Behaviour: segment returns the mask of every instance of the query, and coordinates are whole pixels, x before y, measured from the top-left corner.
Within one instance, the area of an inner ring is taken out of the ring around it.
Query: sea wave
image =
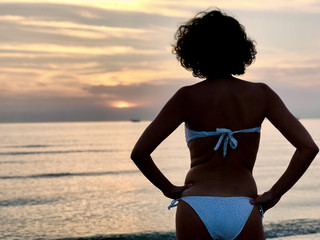
[[[64,150],[46,151],[20,151],[4,152],[0,152],[1,157],[2,156],[11,155],[28,155],[47,154],[60,154],[77,153],[88,153],[93,152],[91,153],[106,152],[120,152],[124,150],[118,150],[112,149],[114,150],[106,149],[88,149],[86,150]]]
[[[90,237],[70,238],[66,238],[56,239],[59,240],[174,240],[176,239],[175,234],[174,232],[153,232],[149,233],[143,233],[123,234],[103,235],[99,235]]]
[[[270,223],[265,226],[265,229],[266,237],[271,238],[275,238],[288,236],[297,235],[304,235],[311,234],[320,233],[320,219],[297,219],[293,220],[290,220],[284,221],[277,223]]]
[[[36,199],[30,198],[16,198],[18,199],[2,200],[0,202],[0,207],[14,207],[18,206],[35,205],[50,204],[60,200],[57,198],[34,198]]]
[[[55,147],[52,145],[36,144],[31,144],[29,145],[14,145],[4,146],[0,146],[0,148],[40,148]]]
[[[0,164],[22,164],[26,162],[24,161],[15,161],[17,160],[13,161],[11,160],[9,161],[0,161]]]
[[[77,177],[81,176],[85,177],[92,176],[114,175],[119,175],[128,174],[137,173],[140,171],[136,170],[124,170],[120,171],[114,171],[94,172],[84,172],[72,173],[68,172],[56,173],[48,173],[31,175],[11,176],[0,176],[0,179],[19,179],[46,178],[51,178],[70,177]]]
[[[320,233],[320,219],[296,219],[294,220],[290,220],[274,223],[270,223],[265,225],[265,233],[266,239],[270,239],[282,237],[296,236],[303,235],[305,236],[317,233]],[[172,240],[176,239],[174,232],[148,232],[146,233],[119,234],[107,235],[100,235],[88,237],[72,238],[61,238],[56,240]]]

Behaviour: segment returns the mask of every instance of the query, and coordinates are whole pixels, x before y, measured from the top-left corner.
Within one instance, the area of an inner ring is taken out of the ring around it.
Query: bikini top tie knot
[[[238,143],[238,141],[233,137],[233,133],[230,129],[222,128],[217,128],[216,131],[217,135],[221,135],[220,136],[216,145],[214,149],[216,151],[217,151],[222,143],[223,141],[223,157],[225,157],[227,153],[227,148],[229,144],[231,148],[231,149],[235,149],[237,147]]]
[[[216,131],[197,131],[190,129],[185,125],[185,133],[187,144],[189,147],[189,143],[195,139],[200,138],[212,136],[219,136],[219,138],[214,150],[217,151],[223,142],[223,157],[225,157],[227,153],[228,144],[231,148],[231,149],[235,149],[238,145],[238,141],[235,139],[233,135],[239,133],[260,133],[261,127],[261,126],[252,128],[233,131],[229,129],[225,128],[216,128]]]

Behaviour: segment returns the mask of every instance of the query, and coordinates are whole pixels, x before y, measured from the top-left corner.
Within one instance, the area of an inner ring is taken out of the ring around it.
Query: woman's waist
[[[193,183],[191,188],[189,188],[182,193],[180,197],[191,196],[207,196],[228,197],[243,196],[252,198],[256,198],[257,196],[257,188],[255,184],[254,183],[249,185],[243,184],[216,184],[214,183],[206,184],[195,182],[197,183]]]
[[[218,180],[216,181],[225,180],[253,180],[252,172],[252,168],[250,167],[245,166],[247,165],[236,163],[238,164],[229,164],[225,163],[217,164],[213,161],[209,161],[204,163],[191,167],[187,174],[186,179],[199,180]]]
[[[191,183],[192,187],[183,193],[184,196],[196,196],[194,195],[202,196],[200,195],[209,196],[240,196],[257,197],[257,187],[254,179],[250,171],[246,169],[226,169],[222,168],[220,169],[191,169],[186,176],[185,183]]]

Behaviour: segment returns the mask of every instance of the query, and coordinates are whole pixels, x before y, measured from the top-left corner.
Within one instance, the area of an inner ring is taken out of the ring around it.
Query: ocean
[[[164,197],[161,192],[146,180],[129,158],[131,150],[140,135],[150,122],[124,122],[83,122],[61,123],[0,123],[0,239],[84,239],[163,239],[175,239],[174,227],[175,209],[167,210],[171,200]],[[297,184],[283,197],[278,205],[266,213],[263,221],[267,239],[299,240],[306,239],[320,239],[320,170],[319,155],[309,169]],[[266,120],[262,126],[261,143],[254,174],[260,194],[269,189],[286,168],[294,149],[277,130]],[[157,165],[174,184],[182,184],[189,167],[189,153],[184,138],[183,125],[166,139],[152,155]],[[301,121],[310,132],[316,142],[320,146],[320,119],[301,119]]]

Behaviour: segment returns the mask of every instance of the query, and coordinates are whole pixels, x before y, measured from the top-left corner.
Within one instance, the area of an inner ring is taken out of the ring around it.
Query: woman
[[[253,62],[256,52],[254,42],[247,37],[243,26],[236,20],[218,10],[201,13],[179,28],[176,34],[176,43],[173,50],[182,66],[192,72],[194,76],[206,79],[199,83],[181,88],[168,102],[142,135],[133,149],[131,158],[147,178],[169,198],[175,199],[169,207],[178,205],[176,216],[176,229],[177,239],[252,239],[256,240],[265,239],[262,224],[262,213],[274,206],[280,199],[301,177],[318,152],[318,148],[307,131],[289,111],[276,93],[265,84],[249,82],[233,77],[245,73],[245,68]],[[266,117],[286,138],[296,149],[287,169],[277,182],[265,193],[258,195],[255,181],[252,174],[259,145],[260,127]],[[183,122],[185,123],[186,136],[191,158],[191,167],[186,177],[184,186],[175,186],[164,176],[154,163],[150,155],[159,144]]]

